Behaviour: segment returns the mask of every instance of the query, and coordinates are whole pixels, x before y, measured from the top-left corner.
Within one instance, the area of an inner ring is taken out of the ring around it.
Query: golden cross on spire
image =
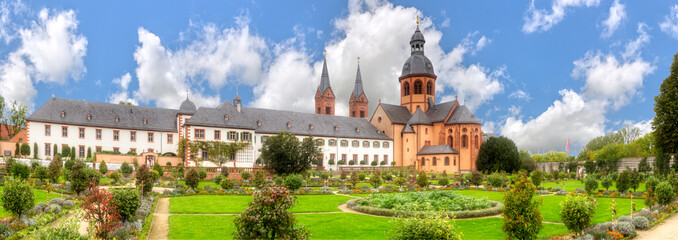
[[[360,57],[358,55],[357,60],[358,65],[360,61]]]
[[[419,25],[419,18],[417,14],[416,17],[416,24]]]
[[[323,54],[324,57],[326,57],[326,53],[327,53],[326,49],[324,49]]]

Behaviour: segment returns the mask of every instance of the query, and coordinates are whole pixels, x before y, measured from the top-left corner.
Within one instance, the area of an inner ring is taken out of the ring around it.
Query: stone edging
[[[349,209],[366,214],[382,216],[407,218],[412,217],[425,217],[432,212],[420,211],[413,211],[397,210],[378,208],[366,206],[361,206],[356,203],[362,199],[352,199],[347,202],[346,205]],[[474,218],[490,216],[501,214],[504,206],[503,204],[497,201],[489,201],[492,206],[491,208],[475,210],[461,211],[450,211],[446,212],[440,211],[439,213],[450,218],[461,219],[470,218]]]

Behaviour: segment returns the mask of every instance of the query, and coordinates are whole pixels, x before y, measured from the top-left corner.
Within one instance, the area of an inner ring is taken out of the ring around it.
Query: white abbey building
[[[27,119],[28,141],[32,147],[35,142],[38,147],[38,158],[50,159],[53,154],[53,146],[57,144],[59,153],[64,145],[76,148],[76,157],[85,158],[87,149],[91,148],[92,152],[111,151],[125,153],[132,151],[138,154],[149,152],[176,155],[179,139],[215,141],[250,141],[250,147],[237,153],[227,166],[248,167],[254,166],[263,142],[270,136],[278,134],[282,131],[293,134],[300,138],[312,136],[318,140],[323,153],[322,161],[318,161],[318,166],[334,170],[338,169],[337,163],[343,159],[343,166],[348,166],[349,161],[354,160],[358,167],[363,159],[367,167],[375,159],[379,164],[384,160],[389,167],[393,159],[393,140],[377,130],[367,119],[242,107],[240,97],[233,98],[233,105],[228,100],[214,108],[203,107],[196,109],[195,105],[187,99],[183,102],[178,110],[105,103],[56,98],[51,98]],[[195,166],[195,160],[207,154],[197,153],[188,153],[186,166]],[[334,165],[329,164],[330,159],[334,159]],[[206,167],[210,165],[209,161],[204,161]]]

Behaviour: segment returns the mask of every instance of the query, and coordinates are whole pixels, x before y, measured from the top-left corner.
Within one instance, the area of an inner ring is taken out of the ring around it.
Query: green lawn
[[[243,211],[253,199],[252,196],[215,195],[214,195],[199,195],[193,196],[170,198],[170,213],[239,213]],[[351,197],[336,195],[297,195],[298,202],[292,210],[294,212],[326,212],[339,211],[338,206],[353,198]]]
[[[565,186],[564,190],[569,191],[567,192],[575,191],[576,188],[584,189],[583,185],[582,184],[579,180],[569,180],[565,181]],[[557,186],[555,182],[551,181],[552,182],[543,182],[541,186],[545,188],[545,189],[558,187],[563,188],[563,184],[562,180]],[[645,186],[645,182],[639,184],[639,188],[635,190],[638,191],[644,191],[646,190]],[[612,186],[608,189],[611,190],[617,190],[616,187],[616,182],[613,182]],[[598,190],[606,190],[600,185],[600,181]],[[633,188],[628,190],[633,191]]]
[[[299,223],[307,227],[312,235],[311,239],[386,239],[387,233],[391,227],[391,218],[376,217],[349,213],[323,213],[321,214],[299,214],[295,215]],[[232,239],[232,233],[235,229],[233,223],[234,216],[222,215],[171,215],[169,219],[170,224],[169,239]],[[455,220],[456,229],[461,232],[463,239],[504,239],[504,234],[501,230],[502,218],[484,218],[471,220]],[[544,224],[544,228],[540,231],[539,238],[546,238],[565,234],[569,232],[564,225],[552,224]]]
[[[216,190],[222,188],[219,185],[214,182],[210,181],[200,181],[198,187],[199,188],[203,188],[204,190],[204,186],[209,185],[211,188]],[[183,181],[178,181],[178,183],[185,185],[185,182]]]
[[[543,196],[539,197],[544,201],[540,208],[544,221],[555,222],[562,222],[559,216],[561,210],[560,203],[565,200],[566,196],[556,196],[553,195],[549,196]],[[610,208],[612,202],[612,198],[596,198],[597,203],[598,203],[595,215],[591,221],[595,224],[610,221],[612,220],[612,214]],[[631,199],[624,199],[616,198],[615,201],[618,213],[617,217],[630,214],[631,212]],[[632,200],[636,203],[636,209],[639,210],[646,207],[643,199],[636,199]]]

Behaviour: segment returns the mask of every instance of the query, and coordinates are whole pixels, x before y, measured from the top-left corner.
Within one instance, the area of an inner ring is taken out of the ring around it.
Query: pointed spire
[[[239,96],[238,86],[237,88],[236,86],[236,95],[234,99],[241,99]]]
[[[362,77],[361,76],[359,61],[360,59],[359,57],[357,58],[358,62],[356,77],[354,86],[353,95],[354,95],[356,100],[360,97],[360,95],[364,94]]]
[[[318,88],[319,89],[321,94],[324,94],[327,89],[332,87],[330,85],[329,73],[328,75],[326,56],[326,51],[324,51],[323,54],[324,59],[323,64],[323,69],[322,71],[320,84]]]
[[[418,28],[419,22],[419,18],[417,13],[416,18],[416,22]]]

